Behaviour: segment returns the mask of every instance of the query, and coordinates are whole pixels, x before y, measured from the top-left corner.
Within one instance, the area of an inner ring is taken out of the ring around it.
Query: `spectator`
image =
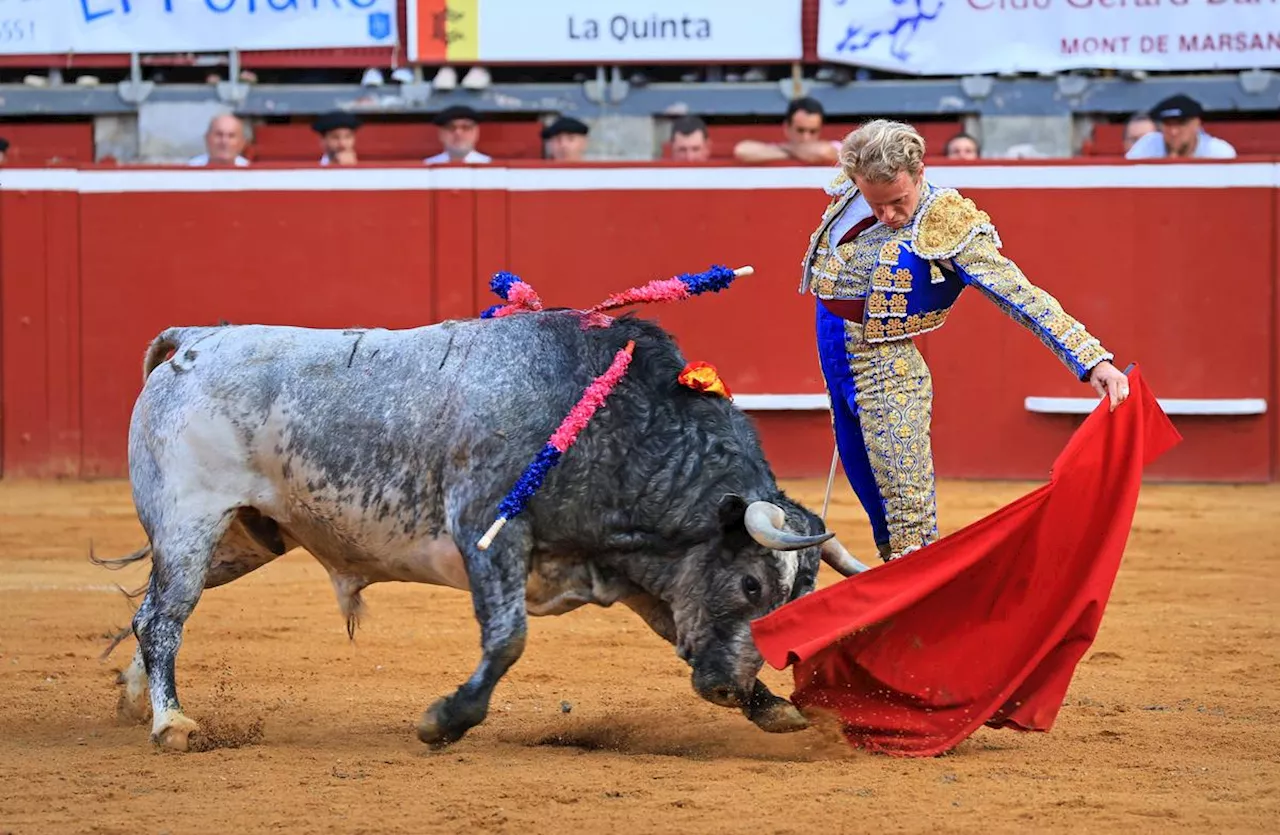
[[[322,153],[319,164],[323,166],[334,165],[355,165],[358,161],[356,146],[356,133],[360,125],[359,119],[353,114],[341,111],[335,111],[319,116],[311,126],[319,134]]]
[[[246,136],[243,122],[233,114],[220,114],[210,121],[205,137],[206,153],[189,159],[190,166],[249,166],[249,161],[241,155],[246,145]]]
[[[786,160],[795,160],[806,163],[832,165],[837,164],[840,142],[819,139],[824,122],[825,111],[820,103],[812,98],[807,97],[794,100],[788,106],[783,126],[785,141],[781,143],[768,143],[752,140],[744,140],[738,143],[734,150],[735,159],[745,163],[757,163]]]
[[[542,138],[547,144],[547,152],[551,160],[566,162],[582,162],[588,142],[589,127],[584,123],[571,117],[561,116],[541,131]]]
[[[1126,123],[1123,136],[1123,150],[1126,155],[1138,139],[1157,130],[1156,125],[1149,114],[1141,112],[1132,115]]]
[[[711,142],[706,124],[702,119],[694,115],[687,115],[676,119],[672,126],[671,153],[673,160],[681,162],[705,162],[711,158]]]
[[[0,137],[0,165],[5,164],[6,157],[10,144],[8,140],[3,137]]]
[[[981,149],[977,139],[963,131],[950,138],[944,147],[945,158],[957,160],[976,160],[980,158]]]
[[[444,109],[433,121],[439,126],[439,137],[445,151],[424,160],[425,164],[438,164],[456,162],[479,164],[492,162],[490,157],[476,150],[480,133],[478,112],[466,105],[454,105]]]
[[[1228,143],[1205,132],[1202,123],[1203,108],[1194,98],[1180,94],[1166,99],[1157,104],[1150,113],[1152,119],[1159,124],[1159,131],[1150,133],[1138,139],[1125,155],[1130,159],[1177,158],[1203,158],[1226,159],[1236,157],[1235,149]]]

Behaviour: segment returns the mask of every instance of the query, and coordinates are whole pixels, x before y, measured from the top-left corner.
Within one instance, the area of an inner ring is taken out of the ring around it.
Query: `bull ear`
[[[745,498],[736,494],[726,494],[721,499],[718,509],[720,525],[722,529],[727,529],[744,526],[744,520],[748,503]]]
[[[719,522],[722,534],[730,546],[736,550],[746,546],[750,539],[745,526],[745,515],[749,503],[744,497],[734,494],[726,494],[721,500],[718,507]]]

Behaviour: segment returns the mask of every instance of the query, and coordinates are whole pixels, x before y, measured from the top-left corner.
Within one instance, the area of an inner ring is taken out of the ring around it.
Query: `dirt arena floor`
[[[421,710],[466,678],[477,658],[478,634],[466,594],[424,586],[380,585],[365,592],[372,613],[350,644],[324,572],[300,551],[228,586],[207,592],[189,624],[177,669],[187,714],[203,723],[217,747],[200,753],[168,754],[151,747],[145,727],[117,724],[115,670],[127,664],[135,645],[129,638],[106,662],[99,660],[109,632],[128,623],[131,611],[113,584],[135,587],[146,579],[143,565],[112,574],[85,561],[90,538],[101,555],[126,554],[142,542],[126,483],[0,483],[0,730],[0,833],[346,833],[643,831],[784,833],[913,831],[1280,832],[1280,487],[1146,487],[1128,550],[1100,635],[1079,668],[1056,726],[1047,735],[983,729],[946,757],[910,760],[860,753],[816,731],[775,737],[756,730],[741,715],[698,700],[675,653],[622,606],[532,621],[528,651],[499,687],[489,719],[450,750],[433,753],[413,735]],[[939,492],[944,532],[966,524],[1027,491],[1030,484],[943,483]],[[863,554],[870,535],[845,491],[831,516],[844,541]],[[787,485],[798,498],[820,507],[821,483]],[[789,693],[789,674],[766,668],[763,677],[777,692]]]

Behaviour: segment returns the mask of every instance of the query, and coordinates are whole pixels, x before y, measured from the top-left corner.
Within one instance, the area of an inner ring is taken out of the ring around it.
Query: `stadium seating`
[[[708,134],[712,144],[712,159],[720,161],[733,159],[733,149],[738,142],[749,139],[767,142],[780,141],[783,133],[779,122],[757,122],[750,124],[717,124],[708,126]],[[930,156],[940,155],[947,140],[963,129],[963,125],[958,121],[918,122],[914,125],[924,138]],[[858,123],[838,122],[829,122],[823,127],[822,138],[836,140],[843,139]],[[670,142],[664,142],[662,150],[662,159],[671,159]]]
[[[1280,120],[1258,120],[1234,121],[1207,121],[1205,128],[1209,133],[1230,143],[1240,155],[1280,155]],[[1094,127],[1092,138],[1084,143],[1083,154],[1090,157],[1123,156],[1124,123],[1116,124],[1099,124]]]
[[[424,118],[420,122],[366,123],[358,133],[358,151],[360,159],[366,161],[419,161],[442,150],[437,137],[437,128]],[[320,155],[319,140],[307,121],[283,124],[265,124],[256,128],[250,155],[255,161],[272,162],[314,162]],[[542,158],[541,123],[531,120],[486,122],[482,124],[479,150],[497,159],[538,159]]]
[[[33,166],[75,163],[93,163],[95,154],[93,123],[87,119],[83,121],[65,122],[0,122],[0,135],[9,140],[11,146],[7,156],[9,164]]]

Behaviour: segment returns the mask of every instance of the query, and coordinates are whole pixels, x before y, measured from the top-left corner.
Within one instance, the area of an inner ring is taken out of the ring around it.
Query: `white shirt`
[[[209,158],[208,154],[202,154],[192,158],[188,162],[188,166],[209,166]],[[248,160],[242,156],[237,155],[235,161],[235,165],[239,167],[249,166],[250,164]]]
[[[833,248],[837,245],[843,236],[858,223],[872,215],[869,205],[860,193],[845,206],[840,215],[831,223],[829,236]],[[867,232],[881,225],[878,221],[869,227]]]
[[[488,163],[492,161],[490,157],[473,149],[463,158],[462,162],[467,163]],[[445,150],[440,153],[422,160],[426,164],[437,164],[448,163],[451,159]]]
[[[1167,157],[1167,149],[1162,132],[1154,131],[1139,138],[1125,155],[1127,159],[1151,159]],[[1195,158],[1230,159],[1236,157],[1236,150],[1225,140],[1211,136],[1202,130],[1198,136],[1195,148],[1191,156]]]

